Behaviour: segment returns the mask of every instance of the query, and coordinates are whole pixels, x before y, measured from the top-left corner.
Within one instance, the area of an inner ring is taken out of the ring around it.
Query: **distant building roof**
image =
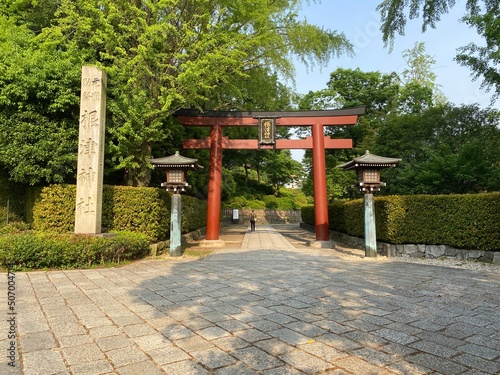
[[[350,161],[346,163],[337,166],[337,168],[341,168],[347,170],[354,169],[360,167],[371,167],[384,168],[394,166],[403,159],[384,157],[369,153],[368,149],[365,154]]]

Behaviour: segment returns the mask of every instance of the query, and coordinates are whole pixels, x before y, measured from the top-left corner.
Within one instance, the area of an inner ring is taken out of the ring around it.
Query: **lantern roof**
[[[393,167],[403,159],[385,157],[372,154],[367,150],[365,154],[350,161],[346,163],[337,166],[337,168],[341,168],[345,170],[357,169],[363,167],[384,168]]]
[[[150,163],[159,168],[182,169],[191,169],[196,170],[204,168],[196,162],[199,159],[188,158],[181,155],[176,150],[175,154],[170,156],[159,158],[149,159]]]

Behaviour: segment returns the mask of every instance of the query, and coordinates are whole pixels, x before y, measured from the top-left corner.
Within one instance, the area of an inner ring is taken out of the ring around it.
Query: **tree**
[[[333,138],[348,138],[353,139],[354,148],[347,150],[326,150],[327,189],[329,200],[348,196],[348,188],[353,182],[349,173],[334,168],[338,165],[346,162],[372,148],[378,128],[384,124],[387,114],[397,110],[398,106],[398,97],[401,85],[400,77],[395,73],[386,74],[379,72],[364,72],[359,69],[348,69],[338,68],[330,74],[330,78],[326,89],[315,92],[311,92],[302,98],[298,106],[303,110],[312,109],[327,109],[320,107],[324,104],[331,104],[330,108],[339,108],[359,106],[366,106],[366,114],[359,117],[358,122],[355,126],[337,127],[325,127],[325,134]],[[308,167],[307,179],[304,183],[304,190],[311,194],[313,181],[312,168]],[[308,166],[312,165],[312,153],[308,149],[304,156],[304,163]]]
[[[458,49],[458,54],[456,59],[460,64],[468,67],[472,70],[474,80],[483,77],[482,87],[488,90],[494,89],[494,94],[493,98],[496,99],[500,96],[500,0],[485,1],[484,9],[481,12],[479,7],[474,7],[470,14],[462,19],[469,25],[476,28],[480,36],[484,38],[486,46],[479,46],[473,43]]]
[[[420,112],[435,105],[441,104],[447,102],[444,94],[440,91],[439,86],[435,83],[436,75],[433,71],[433,66],[436,60],[431,56],[426,54],[424,42],[416,42],[413,48],[403,51],[403,57],[406,62],[407,66],[403,71],[401,75],[402,85],[399,95],[399,110],[405,113],[412,113]]]
[[[280,192],[280,188],[284,186],[285,184],[293,182],[295,179],[300,178],[303,174],[302,164],[291,157],[291,151],[286,149],[284,150],[270,151],[265,154],[265,159],[264,164],[266,172],[267,181],[275,188],[275,194],[279,196]]]
[[[32,31],[26,26],[17,26],[13,20],[0,16],[0,167],[5,169],[13,181],[30,184],[70,181],[76,168],[77,149],[78,97],[81,70],[73,56],[48,45],[40,49],[34,41]]]
[[[239,84],[256,70],[263,70],[270,78],[274,71],[291,78],[293,71],[290,55],[297,55],[302,61],[323,64],[335,54],[350,51],[350,45],[343,35],[321,29],[297,20],[296,13],[301,1],[297,0],[269,2],[265,0],[252,1],[208,0],[167,0],[155,2],[144,2],[125,0],[62,0],[53,25],[43,30],[42,36],[45,43],[54,43],[81,56],[84,64],[96,64],[105,68],[109,76],[109,108],[111,119],[109,130],[112,140],[108,147],[116,169],[126,170],[127,184],[146,185],[149,179],[149,160],[154,142],[167,142],[178,137],[178,131],[172,126],[165,126],[166,119],[181,107],[214,108],[229,107],[249,94]]]
[[[466,15],[461,19],[468,24],[476,28],[480,36],[484,38],[487,46],[479,46],[473,43],[459,49],[456,59],[459,63],[470,68],[474,79],[482,77],[482,86],[488,91],[494,89],[493,101],[500,95],[500,31],[500,0],[467,0]],[[376,9],[381,13],[383,39],[392,49],[395,33],[404,34],[407,18],[412,19],[422,16],[422,32],[426,31],[427,27],[435,28],[442,15],[446,13],[456,4],[456,0],[414,0],[410,1],[392,0],[383,0]]]
[[[402,162],[395,168],[387,171],[386,178],[388,185],[383,194],[435,194],[458,193],[476,193],[486,191],[497,191],[500,181],[500,112],[492,109],[481,109],[476,105],[456,107],[450,104],[431,108],[421,113],[408,114],[401,116],[391,116],[386,125],[380,130],[374,150],[378,154],[402,158]]]

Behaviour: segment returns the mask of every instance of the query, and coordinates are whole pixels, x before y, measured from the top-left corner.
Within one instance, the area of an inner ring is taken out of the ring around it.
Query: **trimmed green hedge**
[[[486,194],[389,196],[375,198],[377,240],[396,244],[411,243],[420,244],[442,244],[459,248],[476,249],[488,251],[500,250],[500,193],[484,193]],[[329,215],[330,229],[358,237],[364,237],[364,208],[362,199],[351,201],[337,202],[329,206]],[[302,220],[306,223],[314,225],[314,209],[311,205],[302,209]]]
[[[151,242],[161,241],[169,238],[171,195],[164,190],[156,188],[116,186],[104,186],[103,191],[102,226],[104,231],[126,231],[137,232],[145,234]],[[76,186],[60,184],[46,187],[42,189],[33,189],[28,193],[26,217],[34,230],[47,232],[66,233],[74,231]],[[206,202],[187,196],[182,196],[182,229],[184,233],[206,226],[206,214],[207,206]]]
[[[97,264],[103,264],[108,262],[117,263],[121,261],[137,259],[147,255],[149,251],[149,244],[148,239],[144,234],[123,232],[111,237],[101,237],[84,235],[44,233],[26,231],[20,233],[0,236],[0,265],[5,268],[14,269],[67,268],[87,268]]]

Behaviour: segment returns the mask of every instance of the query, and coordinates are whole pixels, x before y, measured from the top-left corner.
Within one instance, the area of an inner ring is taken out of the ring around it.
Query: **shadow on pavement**
[[[477,370],[489,373],[500,371],[500,364],[496,360],[500,354],[499,296],[500,278],[485,280],[484,274],[466,271],[406,263],[353,261],[348,263],[325,255],[316,256],[302,252],[274,250],[261,250],[214,254],[201,261],[181,262],[164,267],[164,262],[150,262],[152,278],[142,283],[131,293],[137,303],[153,306],[154,315],[147,321],[168,339],[168,348],[149,353],[170,374],[317,374],[336,370],[338,374],[426,374],[431,373],[454,374]]]

